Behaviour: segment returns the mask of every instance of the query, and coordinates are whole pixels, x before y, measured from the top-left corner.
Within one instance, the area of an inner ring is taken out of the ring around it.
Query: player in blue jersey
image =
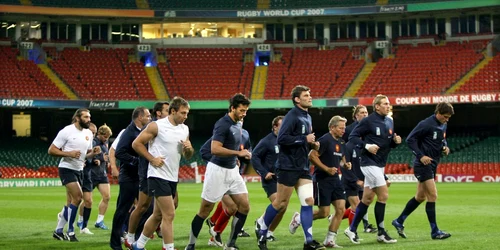
[[[414,172],[415,176],[419,182],[417,188],[416,195],[407,202],[406,206],[399,217],[391,222],[396,229],[401,237],[406,238],[404,230],[404,222],[409,215],[423,202],[427,199],[426,208],[426,213],[431,229],[431,239],[444,239],[449,238],[451,234],[441,231],[437,225],[435,208],[437,197],[437,190],[434,179],[436,174],[438,165],[442,154],[448,155],[450,151],[447,145],[446,136],[447,123],[454,112],[453,106],[449,103],[441,102],[436,107],[434,114],[418,123],[418,124],[411,132],[406,140],[409,147],[415,156],[414,164]]]
[[[277,163],[277,197],[266,209],[264,217],[264,222],[261,226],[258,238],[258,245],[259,249],[267,249],[267,234],[268,228],[279,213],[287,208],[294,188],[298,195],[301,206],[301,210],[300,214],[296,212],[293,217],[289,227],[291,233],[293,234],[298,226],[300,216],[300,221],[304,232],[305,238],[303,249],[326,249],[323,245],[313,239],[312,232],[313,210],[314,200],[312,178],[310,174],[310,169],[308,156],[310,149],[320,149],[320,144],[315,141],[315,136],[312,130],[312,122],[308,110],[312,105],[312,99],[309,88],[302,85],[298,85],[292,89],[291,97],[294,107],[288,112],[283,120],[277,139],[279,151]]]
[[[349,136],[349,140],[356,145],[361,146],[361,170],[365,176],[363,197],[357,208],[352,224],[344,232],[347,237],[355,244],[360,244],[357,234],[357,228],[369,206],[377,195],[377,201],[375,205],[375,217],[378,228],[378,232],[377,241],[385,243],[396,243],[397,241],[389,236],[385,230],[384,221],[386,203],[388,198],[388,189],[384,173],[384,169],[387,161],[388,155],[391,149],[401,143],[401,137],[394,132],[393,120],[387,117],[390,110],[390,106],[389,99],[383,95],[378,95],[374,98],[373,105],[374,112],[364,119],[357,125]]]

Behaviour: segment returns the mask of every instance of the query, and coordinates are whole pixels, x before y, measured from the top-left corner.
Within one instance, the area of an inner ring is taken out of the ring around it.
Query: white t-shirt
[[[70,157],[62,157],[58,167],[62,168],[66,168],[78,171],[84,170],[83,169],[87,152],[87,151],[92,149],[93,133],[88,129],[84,129],[80,130],[76,128],[75,124],[71,124],[62,129],[58,134],[54,140],[52,144],[53,144],[64,152],[68,152],[76,150],[80,151],[80,156],[78,159]]]
[[[122,129],[116,138],[113,142],[111,146],[111,148],[115,149],[115,151],[118,144],[121,137],[121,136],[125,130],[126,129]]]
[[[148,177],[155,177],[174,182],[178,182],[178,177],[180,161],[181,160],[182,148],[181,140],[184,141],[189,137],[189,129],[187,125],[181,124],[175,126],[171,124],[168,118],[155,121],[158,127],[158,134],[149,144],[148,152],[155,157],[160,156],[165,157],[163,167],[157,168],[149,164],[148,167]]]

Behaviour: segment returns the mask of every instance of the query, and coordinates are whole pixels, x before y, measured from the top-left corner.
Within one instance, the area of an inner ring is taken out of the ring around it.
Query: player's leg
[[[93,234],[88,228],[88,223],[91,213],[91,211],[93,203],[93,195],[92,190],[91,188],[89,192],[88,190],[83,191],[83,201],[80,206],[80,209],[82,209],[82,215],[83,213],[81,224],[77,222],[77,226],[78,225],[80,229],[80,233],[84,234],[88,234],[92,235]]]
[[[342,220],[343,215],[345,211],[345,200],[346,199],[342,198],[341,199],[337,199],[332,202],[333,207],[334,205],[335,212],[333,217],[329,225],[329,229],[327,233],[327,235],[323,243],[326,247],[330,247],[337,248],[339,247],[336,243],[337,236],[339,227]]]
[[[57,225],[54,232],[53,233],[53,238],[57,240],[62,240],[60,241],[68,240],[66,235],[63,232],[64,227],[68,221],[68,207],[71,202],[71,197],[69,194],[68,190],[66,190],[66,202],[61,211],[62,212],[59,212],[57,216],[58,220],[57,221]]]
[[[68,224],[68,236],[71,242],[72,241],[78,241],[75,236],[74,231],[74,224],[77,213],[77,210],[79,205],[82,200],[83,194],[81,187],[78,181],[74,182],[73,182],[66,184],[66,188],[71,198],[71,202],[69,206],[68,207],[68,219],[69,217]]]
[[[281,221],[286,211],[286,207],[285,209],[281,210],[275,217],[268,228],[267,236],[267,240],[270,241],[275,241],[276,239],[274,235],[274,231],[277,227]],[[277,195],[277,181],[273,179],[273,180],[269,181],[265,184],[263,184],[263,188],[266,193],[268,198],[271,203],[276,199]],[[257,237],[261,228],[261,226],[264,222],[264,214],[263,214],[256,220],[255,225],[256,225],[255,230]]]
[[[104,217],[109,205],[109,201],[111,197],[110,192],[110,186],[109,182],[107,183],[99,183],[97,187],[101,195],[101,200],[99,204],[99,213],[97,219],[95,223],[95,227],[107,230],[108,228],[104,223]]]
[[[217,218],[213,227],[209,228],[209,232],[211,236],[210,240],[209,240],[208,244],[214,246],[223,247],[223,243],[221,237],[222,233],[226,227],[231,217],[235,214],[238,209],[237,205],[229,195],[225,194],[222,199],[219,203],[221,212],[216,211],[212,217],[216,216],[218,212],[218,218]],[[217,209],[218,211],[219,207],[218,205]]]
[[[220,201],[229,188],[227,184],[219,182],[224,179],[226,176],[228,170],[210,162],[207,165],[205,175],[205,180],[203,184],[203,188],[202,192],[201,197],[202,198],[200,208],[198,212],[194,217],[191,223],[191,228],[189,238],[189,243],[185,250],[195,249],[195,244],[203,225],[203,223],[213,209],[216,202]]]
[[[304,234],[304,249],[324,249],[323,245],[313,239],[312,230],[314,198],[313,189],[313,185],[310,174],[302,172],[295,186],[296,191],[298,195],[299,201],[301,205],[300,216],[300,223],[302,227]]]
[[[431,239],[445,239],[451,236],[449,233],[439,230],[436,220],[436,214],[435,207],[437,199],[438,193],[437,195],[437,190],[434,179],[429,179],[422,183],[423,188],[427,199],[426,208],[426,212],[431,229]]]
[[[138,182],[123,182],[119,184],[119,192],[117,200],[116,210],[113,217],[113,221],[110,239],[110,247],[113,249],[121,249],[121,238],[123,234],[123,229],[124,223],[127,219],[129,212],[133,205],[138,193]]]
[[[227,247],[230,249],[236,247],[236,241],[238,236],[241,232],[246,221],[250,208],[248,196],[248,191],[245,182],[240,174],[239,175],[238,169],[231,169],[228,173],[228,175],[232,181],[227,192],[235,205],[236,203],[237,210],[232,221],[231,230],[227,244]]]
[[[378,168],[376,172],[377,176],[374,190],[377,196],[377,201],[375,205],[375,217],[378,229],[377,235],[377,241],[385,243],[395,243],[398,241],[390,237],[385,229],[384,221],[386,204],[389,196],[388,192],[388,188],[384,176],[384,168]]]
[[[130,218],[129,218],[127,234],[125,243],[125,246],[128,246],[135,242],[135,236],[137,228],[142,216],[149,208],[153,199],[153,198],[149,196],[144,191],[146,190],[141,190],[139,193],[138,200],[136,206],[136,207],[130,214]]]

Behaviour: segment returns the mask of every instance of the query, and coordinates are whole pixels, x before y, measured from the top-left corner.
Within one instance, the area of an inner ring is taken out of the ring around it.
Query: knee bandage
[[[307,183],[297,188],[297,192],[301,206],[309,206],[306,201],[306,199],[311,198],[313,198],[313,184],[311,183]]]

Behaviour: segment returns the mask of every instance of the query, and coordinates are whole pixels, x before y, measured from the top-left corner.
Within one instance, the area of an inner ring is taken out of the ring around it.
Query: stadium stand
[[[448,88],[462,77],[468,72],[484,57],[482,53],[474,51],[469,43],[461,44],[457,42],[452,42],[444,46],[434,46],[430,44],[420,44],[416,47],[409,45],[399,45],[394,59],[381,59],[356,95],[357,96],[372,96],[377,93],[384,93],[388,95],[405,95],[440,94],[445,92]]]
[[[58,75],[64,81],[83,99],[106,100],[148,100],[155,99],[155,96],[144,71],[144,67],[140,64],[136,63],[128,63],[128,54],[131,49],[92,49],[92,51],[84,51],[74,48],[66,48],[58,59],[50,61],[49,64]]]
[[[168,49],[158,49],[158,54],[165,54],[167,59],[167,63],[159,63],[158,67],[163,80],[166,85],[169,95],[174,96],[178,95],[190,100],[218,100],[225,99],[235,93],[240,92],[248,95],[251,89],[250,85],[253,77],[253,65],[243,62],[243,49],[223,48],[209,49],[205,48],[193,49],[186,49],[180,48],[172,49]]]
[[[281,59],[277,62],[271,62],[269,67],[268,80],[265,93],[265,98],[270,99],[275,99],[288,98],[291,90],[295,85],[307,82],[309,87],[316,90],[314,96],[318,98],[333,98],[341,96],[359,72],[364,64],[364,60],[353,59],[351,50],[347,47],[338,47],[332,50],[318,50],[315,48],[293,49],[295,50],[285,48],[277,50],[281,55]]]
[[[28,98],[51,99],[67,99],[66,97],[36,65],[33,61],[23,60],[18,60],[17,56],[19,53],[18,49],[2,46],[0,49],[0,76],[0,84],[1,88],[0,95],[2,97],[15,98]]]
[[[487,65],[478,72],[467,82],[458,89],[456,93],[477,93],[493,91],[498,91],[500,88],[500,54],[497,54]]]

